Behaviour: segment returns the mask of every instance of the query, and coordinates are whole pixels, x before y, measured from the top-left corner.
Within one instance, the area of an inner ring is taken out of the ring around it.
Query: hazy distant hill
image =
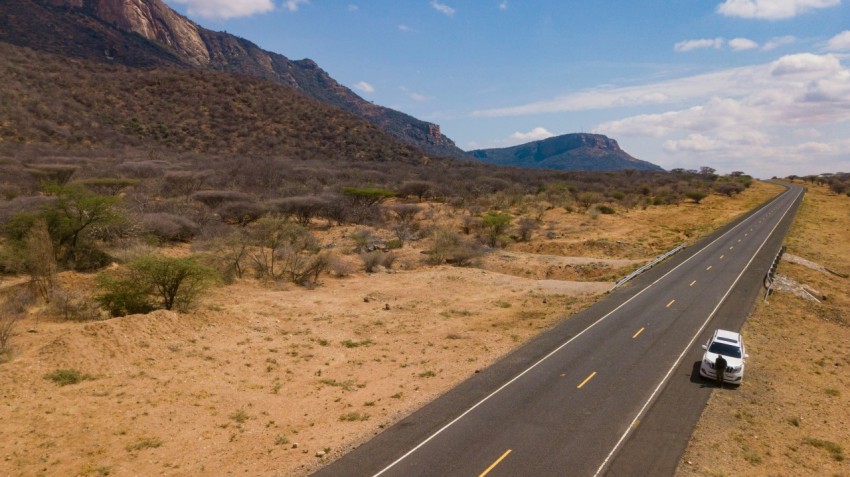
[[[406,114],[370,103],[333,79],[314,62],[308,59],[292,61],[282,55],[265,51],[247,40],[225,33],[206,30],[175,12],[159,0],[1,0],[0,5],[0,41],[56,54],[136,67],[175,66],[245,74],[279,82],[313,98],[357,115],[405,142],[416,146],[429,154],[456,157],[467,156],[441,133],[438,125],[416,119]]]
[[[526,168],[540,168],[560,170],[610,171],[631,169],[636,170],[662,171],[662,168],[652,163],[634,158],[621,149],[616,141],[605,136],[596,134],[577,133],[563,135],[512,147],[470,151],[475,158],[485,163]]]

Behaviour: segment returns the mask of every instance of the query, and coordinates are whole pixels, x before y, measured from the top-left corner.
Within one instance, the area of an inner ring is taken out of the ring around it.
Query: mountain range
[[[652,163],[634,158],[620,148],[616,140],[597,134],[576,133],[557,136],[516,146],[496,149],[483,149],[471,151],[472,155],[480,161],[491,164],[516,167],[567,170],[606,171],[627,169],[655,171],[662,171],[662,168]]]
[[[431,155],[461,158],[467,155],[441,132],[438,125],[417,119],[404,113],[370,103],[336,81],[313,61],[308,59],[293,61],[280,54],[265,51],[249,41],[223,32],[216,32],[203,28],[174,11],[160,0],[3,0],[0,4],[0,41],[61,55],[135,67],[175,66],[249,75],[281,83],[322,102],[330,104],[366,120],[405,143],[413,145]]]
[[[280,54],[266,51],[249,41],[227,33],[205,29],[171,9],[160,0],[1,0],[0,5],[0,41],[65,58],[76,58],[103,65],[120,66],[151,71],[166,69],[242,75],[276,83],[312,99],[359,117],[402,143],[413,146],[433,157],[445,157],[518,167],[569,170],[612,170],[625,169],[662,170],[658,166],[636,159],[623,151],[613,139],[593,134],[570,134],[513,147],[464,152],[440,131],[439,125],[419,120],[407,114],[371,103],[339,83],[311,59],[291,60]],[[231,150],[252,150],[244,145],[227,148]],[[295,104],[297,98],[286,95],[288,104]],[[67,129],[70,125],[56,124],[50,128]],[[158,124],[150,124],[144,131],[160,128]],[[99,74],[100,80],[109,83],[109,77]],[[219,103],[219,109],[234,109],[234,105],[226,107]],[[187,145],[171,136],[172,143]],[[117,112],[100,112],[112,118]],[[283,122],[293,123],[290,117]],[[196,144],[191,149],[201,150]]]

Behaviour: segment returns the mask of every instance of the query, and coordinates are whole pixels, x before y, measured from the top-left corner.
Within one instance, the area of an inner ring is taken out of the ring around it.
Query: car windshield
[[[737,346],[723,343],[715,341],[710,345],[709,351],[713,353],[731,357],[736,358],[741,358],[741,349]]]

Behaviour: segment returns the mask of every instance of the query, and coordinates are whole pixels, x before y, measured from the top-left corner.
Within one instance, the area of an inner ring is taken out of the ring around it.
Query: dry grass
[[[844,453],[850,444],[850,430],[846,423],[850,404],[850,339],[850,297],[847,279],[784,262],[777,271],[817,290],[823,301],[817,305],[788,294],[773,294],[767,303],[760,302],[743,329],[750,356],[746,379],[737,391],[715,391],[699,423],[677,472],[678,476],[749,475],[850,475]],[[831,194],[826,187],[810,187],[787,240],[788,252],[811,260],[841,273],[850,273],[850,242],[847,238],[847,225],[850,218],[850,197]]]
[[[711,229],[698,221],[712,219],[717,226],[777,192],[774,186],[758,184],[734,200],[714,195],[699,205],[656,207],[592,219],[586,215],[547,211],[554,235],[536,234],[529,243],[512,245],[505,254],[526,265],[504,270],[421,265],[421,251],[427,244],[412,243],[399,250],[396,270],[369,274],[358,272],[344,278],[323,278],[323,285],[312,290],[290,285],[263,285],[246,280],[215,290],[193,314],[178,314],[164,311],[88,323],[60,322],[33,309],[13,337],[14,356],[0,371],[0,457],[0,475],[211,475],[303,475],[370,437],[542,331],[595,301],[611,284],[608,278],[630,268],[633,259],[646,259]],[[61,387],[42,377],[58,369],[72,369],[97,378]],[[529,252],[546,248],[587,253],[588,260],[568,260],[554,253],[541,257]],[[335,228],[323,232],[323,243],[344,243],[351,229]],[[844,443],[812,431],[804,419],[799,427],[808,437]],[[89,276],[72,273],[63,277],[83,289]],[[844,400],[850,393],[841,389],[839,398],[820,391],[822,399]],[[830,452],[805,444],[805,448],[828,456]],[[569,272],[582,282],[561,281]],[[498,263],[503,255],[497,253],[487,261]],[[589,246],[604,240],[612,246]]]

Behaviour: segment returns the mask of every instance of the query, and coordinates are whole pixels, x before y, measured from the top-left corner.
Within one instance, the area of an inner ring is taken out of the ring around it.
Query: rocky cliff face
[[[266,51],[247,40],[225,33],[206,30],[171,9],[159,0],[41,0],[59,11],[93,17],[122,31],[134,33],[150,41],[150,48],[164,48],[163,57],[169,53],[185,65],[256,76],[286,84],[313,98],[334,105],[369,121],[403,141],[417,146],[429,154],[461,158],[467,156],[450,139],[440,133],[439,126],[422,121],[400,112],[372,104],[337,82],[314,62],[308,59],[292,61],[282,55]],[[105,42],[101,47],[107,59],[135,66],[139,63],[135,56],[122,55],[125,51]],[[40,0],[3,0],[21,5],[29,3],[35,8]]]

